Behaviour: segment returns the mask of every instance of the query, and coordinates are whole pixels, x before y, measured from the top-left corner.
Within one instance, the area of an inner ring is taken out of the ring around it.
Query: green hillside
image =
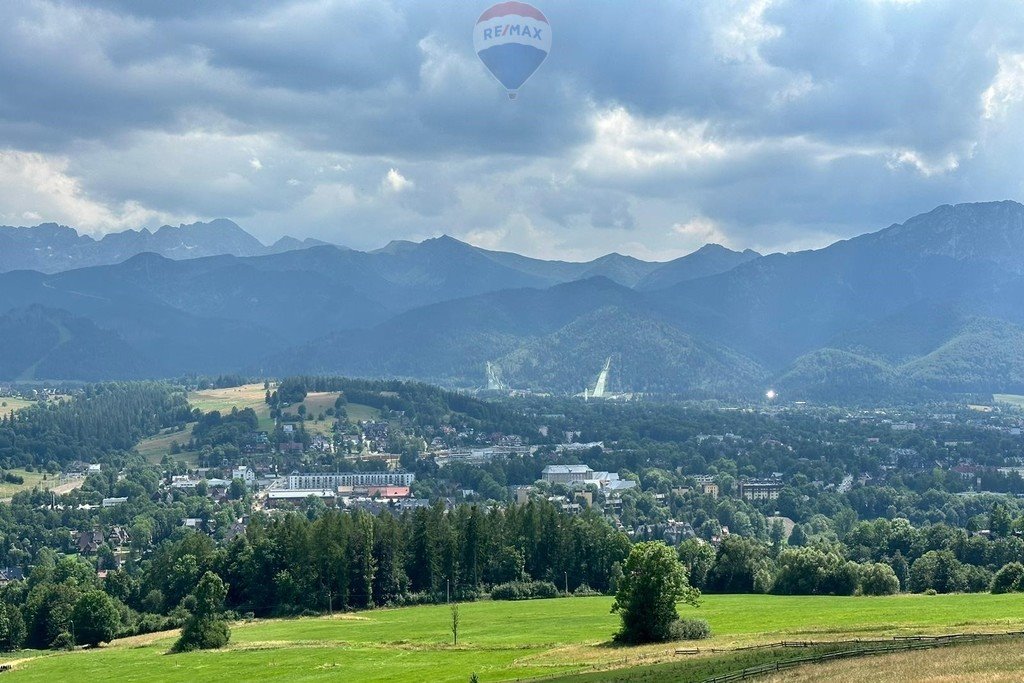
[[[618,618],[610,612],[611,598],[597,597],[515,602],[483,602],[462,604],[459,646],[451,646],[450,611],[443,605],[379,610],[324,617],[234,624],[231,643],[225,650],[166,655],[175,635],[167,633],[127,639],[103,648],[66,653],[15,654],[15,670],[4,677],[19,681],[100,680],[116,671],[118,680],[145,681],[273,680],[306,681],[328,680],[466,682],[474,671],[481,681],[521,680],[573,672],[585,672],[672,662],[693,672],[703,672],[719,658],[736,657],[730,653],[711,654],[683,660],[674,650],[687,644],[666,644],[629,648],[608,646]],[[732,648],[742,645],[783,639],[822,640],[960,631],[1012,630],[1024,627],[1021,595],[963,595],[867,597],[793,597],[750,595],[708,595],[699,609],[681,608],[685,616],[697,614],[710,622],[715,635],[700,646]]]

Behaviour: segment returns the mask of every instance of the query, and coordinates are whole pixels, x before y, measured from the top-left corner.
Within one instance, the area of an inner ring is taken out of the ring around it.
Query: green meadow
[[[606,680],[628,673],[628,680],[686,680],[736,664],[740,669],[750,658],[740,653],[675,655],[676,647],[693,647],[693,642],[618,648],[609,641],[618,624],[608,596],[517,602],[483,602],[462,604],[458,646],[452,645],[449,608],[443,605],[376,610],[330,617],[268,620],[233,624],[231,644],[223,650],[175,655],[166,654],[175,636],[168,633],[129,638],[98,649],[59,653],[24,652],[12,656],[14,671],[2,674],[6,680],[49,681],[71,678],[94,681],[114,674],[119,681],[291,680],[408,681],[467,681],[474,672],[482,682],[564,677],[568,680]],[[975,631],[1004,631],[1024,628],[1024,595],[973,595],[862,597],[815,597],[708,595],[699,609],[681,607],[682,615],[707,618],[714,632],[713,639],[699,642],[700,647],[726,648],[782,640],[819,640]],[[647,670],[651,678],[633,678]],[[669,673],[670,678],[659,678],[658,671]]]

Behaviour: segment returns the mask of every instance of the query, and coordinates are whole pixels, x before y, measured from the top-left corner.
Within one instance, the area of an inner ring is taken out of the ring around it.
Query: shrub
[[[558,591],[553,583],[544,581],[522,582],[517,581],[498,585],[491,590],[491,598],[495,600],[517,600],[547,598],[557,597]]]
[[[673,620],[670,629],[670,636],[672,640],[700,640],[708,638],[712,635],[709,623],[705,619],[691,618]]]
[[[66,631],[63,631],[58,634],[50,644],[50,649],[63,650],[72,650],[75,645],[74,639],[70,633]]]
[[[184,652],[200,649],[214,649],[226,646],[230,637],[230,630],[223,616],[223,605],[227,592],[227,587],[219,576],[212,572],[206,572],[200,580],[194,591],[184,602],[190,602],[193,606],[191,615],[186,619],[179,639],[172,648],[172,652]]]
[[[199,618],[186,621],[179,640],[174,647],[174,652],[186,652],[201,649],[217,649],[226,646],[230,637],[230,629],[225,621],[212,618]]]
[[[934,596],[938,594],[938,592],[933,588],[928,588],[922,593],[925,595],[930,596]]]
[[[1003,593],[1020,591],[1024,582],[1024,564],[1017,562],[1010,562],[1002,567],[995,575],[990,585],[990,591],[993,593]]]
[[[584,583],[579,586],[574,592],[573,590],[573,595],[579,597],[583,597],[596,596],[601,595],[601,592],[593,589],[588,585]]]
[[[883,563],[862,565],[861,570],[860,590],[861,594],[874,596],[895,594],[899,592],[900,586],[899,581],[891,566]]]

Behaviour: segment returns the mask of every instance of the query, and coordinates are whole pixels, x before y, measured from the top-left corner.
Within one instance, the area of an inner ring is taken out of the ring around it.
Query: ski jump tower
[[[507,388],[501,377],[501,372],[499,367],[487,360],[486,365],[486,370],[487,382],[486,389],[489,391],[503,391]]]
[[[584,399],[595,398],[605,398],[608,375],[610,371],[611,357],[608,357],[605,362],[603,367],[598,376],[592,393],[588,394],[585,389],[584,394]]]

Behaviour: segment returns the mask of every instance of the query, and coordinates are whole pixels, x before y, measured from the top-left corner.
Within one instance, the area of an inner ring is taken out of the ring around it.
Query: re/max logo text
[[[542,29],[525,25],[513,24],[508,24],[483,29],[483,40],[489,40],[507,36],[521,36],[538,40],[542,40]]]

